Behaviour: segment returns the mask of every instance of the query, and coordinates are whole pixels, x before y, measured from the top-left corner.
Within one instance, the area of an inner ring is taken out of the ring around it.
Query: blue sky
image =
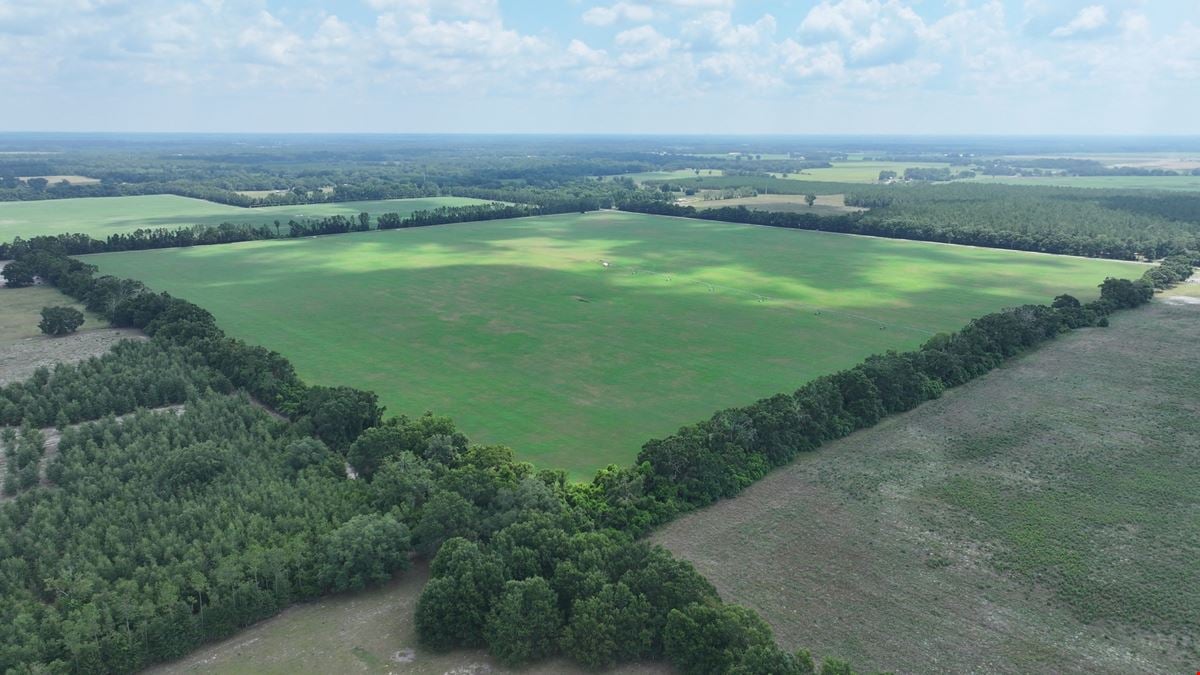
[[[238,0],[165,1],[161,0],[0,0],[0,130],[633,133],[1200,134],[1200,0],[583,0],[345,0],[341,2]]]

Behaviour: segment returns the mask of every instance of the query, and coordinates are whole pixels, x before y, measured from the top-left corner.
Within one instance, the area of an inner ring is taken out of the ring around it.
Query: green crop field
[[[86,198],[0,203],[0,241],[10,241],[17,236],[26,237],[67,232],[84,233],[99,238],[118,232],[126,232],[141,228],[173,227],[229,222],[237,224],[270,224],[277,219],[284,224],[290,219],[320,218],[334,215],[355,216],[364,211],[376,216],[390,211],[406,215],[418,210],[486,203],[482,200],[454,197],[367,201],[256,208],[250,209],[172,195],[150,195],[145,196]]]
[[[1011,305],[1047,301],[1062,291],[1090,298],[1105,275],[1137,277],[1143,269],[1135,264],[611,212],[601,212],[289,240],[88,256],[105,273],[133,277],[207,307],[230,334],[276,349],[291,359],[306,382],[363,387],[378,392],[391,413],[418,414],[427,409],[453,416],[474,441],[507,443],[538,466],[566,468],[579,478],[610,462],[630,463],[644,441],[725,408],[796,387],[815,376],[852,365],[873,352],[915,347],[935,332],[959,328],[970,318]]]

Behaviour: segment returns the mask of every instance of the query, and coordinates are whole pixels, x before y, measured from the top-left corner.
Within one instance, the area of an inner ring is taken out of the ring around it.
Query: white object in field
[[[610,263],[607,261],[601,261],[602,265],[605,267],[609,267]]]

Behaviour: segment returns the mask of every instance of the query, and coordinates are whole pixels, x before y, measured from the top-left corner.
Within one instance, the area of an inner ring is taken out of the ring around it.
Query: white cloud
[[[98,100],[134,100],[148,92],[230,108],[255,102],[268,108],[297,90],[316,101],[345,99],[414,101],[520,92],[525,101],[551,95],[560,105],[618,92],[627,107],[688,105],[704,95],[767,109],[799,96],[829,102],[920,100],[935,96],[956,97],[968,109],[978,100],[1004,101],[1034,119],[1034,107],[1057,105],[1058,120],[1074,100],[1108,101],[1118,110],[1123,100],[1176,99],[1173,110],[1200,103],[1200,14],[1180,12],[1172,23],[1145,0],[989,0],[819,0],[798,17],[787,13],[747,15],[748,2],[735,13],[733,0],[591,0],[580,4],[587,33],[575,34],[578,24],[530,27],[526,16],[518,26],[505,20],[510,0],[364,0],[370,16],[349,12],[336,15],[313,8],[278,9],[259,0],[226,3],[221,0],[67,0],[32,2],[0,1],[0,85],[15,103],[0,109],[0,129],[18,111],[86,95]]]
[[[1057,38],[1075,37],[1096,32],[1109,24],[1108,9],[1102,5],[1091,5],[1081,9],[1069,22],[1052,30],[1049,36]]]
[[[783,66],[787,75],[798,79],[821,78],[834,78],[842,76],[845,70],[845,64],[840,50],[834,43],[827,43],[813,47],[806,47],[789,38],[784,41],[781,49]]]
[[[620,22],[645,23],[655,18],[655,13],[652,7],[647,5],[622,1],[609,6],[599,6],[590,8],[583,15],[584,22],[596,26],[607,26]]]
[[[621,51],[617,60],[620,65],[629,68],[643,68],[664,62],[675,48],[679,46],[679,42],[663,35],[650,25],[645,25],[623,31],[615,36],[614,43]]]
[[[915,52],[926,29],[924,20],[909,6],[897,0],[842,0],[835,2],[824,0],[809,11],[800,25],[800,35],[813,40],[837,42],[846,50],[847,61],[855,65],[870,66],[902,60]]]
[[[776,19],[769,14],[764,15],[752,24],[734,24],[731,13],[724,11],[709,11],[683,24],[680,34],[686,38],[693,47],[701,49],[738,50],[750,50],[768,44],[776,29]]]

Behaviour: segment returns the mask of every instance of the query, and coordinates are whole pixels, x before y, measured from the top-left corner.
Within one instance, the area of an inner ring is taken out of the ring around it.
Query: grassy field
[[[0,241],[10,241],[17,236],[25,237],[72,232],[81,232],[100,238],[114,233],[131,231],[139,228],[176,227],[198,224],[219,224],[223,222],[261,224],[271,224],[275,219],[285,223],[290,219],[316,218],[336,215],[355,216],[364,211],[376,216],[386,212],[395,212],[405,215],[417,210],[485,203],[481,200],[453,197],[349,202],[247,209],[196,199],[171,195],[66,199],[0,203]]]
[[[226,640],[202,648],[175,662],[148,669],[146,675],[170,675],[182,673],[208,673],[212,675],[326,673],[403,673],[415,675],[499,675],[509,672],[495,664],[483,650],[434,653],[419,647],[412,616],[422,588],[428,577],[427,565],[421,564],[380,589],[328,597],[289,608],[279,615],[242,631]],[[526,675],[581,675],[591,672],[603,672],[612,675],[660,675],[671,671],[659,664],[632,664],[606,671],[586,671],[559,659],[519,670]]]
[[[756,608],[773,624],[782,645],[849,657],[863,670],[958,673],[971,672],[1140,673],[1192,672],[1200,658],[1200,517],[1200,398],[1197,393],[1200,365],[1192,355],[1200,323],[1200,305],[1158,303],[1114,317],[1112,328],[1077,332],[916,410],[834,443],[768,476],[743,494],[668,525],[652,537],[694,563],[715,583],[725,599]]]
[[[1185,190],[1189,191],[1200,190],[1200,176],[1052,176],[1040,177],[996,176],[978,176],[972,181],[1000,183],[1015,185],[1072,187],[1077,188],[1140,189],[1156,190]]]
[[[793,180],[854,183],[877,183],[880,172],[886,170],[894,171],[902,177],[906,168],[946,168],[951,166],[947,163],[874,161],[845,161],[843,162],[831,162],[832,168],[820,168],[806,169],[799,173],[783,174],[773,174],[778,177]]]
[[[451,415],[475,441],[512,444],[520,457],[582,477],[611,462],[630,463],[643,442],[724,408],[795,387],[817,375],[849,366],[874,352],[915,347],[937,331],[957,329],[971,318],[1010,305],[1047,300],[1064,291],[1090,298],[1105,275],[1138,276],[1142,267],[1133,264],[622,213],[600,212],[289,240],[88,256],[105,273],[133,277],[207,307],[230,334],[276,349],[291,359],[306,382],[353,385],[377,392],[391,413],[419,414],[427,409]]]

